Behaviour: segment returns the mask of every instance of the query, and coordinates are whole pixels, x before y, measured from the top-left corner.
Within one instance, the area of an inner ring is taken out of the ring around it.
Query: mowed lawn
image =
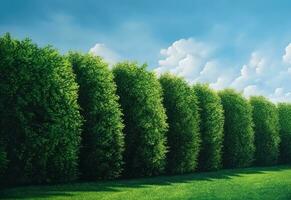
[[[78,183],[48,186],[38,186],[20,187],[7,189],[0,191],[0,199],[53,200],[67,199],[78,200],[134,200],[153,200],[157,199],[166,200],[179,200],[183,199],[188,200],[193,199],[198,200],[202,199],[209,200],[213,199],[230,200],[240,199],[249,200],[255,199],[270,200],[291,200],[291,166],[279,166],[277,167],[240,169],[234,170],[224,170],[217,172],[201,173],[197,173],[179,176],[168,176],[129,180],[122,180],[86,183]]]

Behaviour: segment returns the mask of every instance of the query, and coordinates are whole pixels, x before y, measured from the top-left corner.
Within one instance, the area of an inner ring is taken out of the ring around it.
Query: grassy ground
[[[53,200],[67,199],[74,200],[131,200],[135,199],[140,200],[154,200],[158,199],[165,200],[189,200],[193,199],[198,200],[202,199],[205,200],[217,199],[224,200],[233,200],[240,199],[251,200],[255,199],[270,200],[291,200],[291,166],[278,166],[280,167],[258,168],[253,168],[233,170],[224,170],[217,172],[189,174],[190,175],[176,176],[160,177],[141,179],[112,181],[89,183],[78,183],[62,185],[48,186],[34,186],[13,188],[0,191],[0,199]]]

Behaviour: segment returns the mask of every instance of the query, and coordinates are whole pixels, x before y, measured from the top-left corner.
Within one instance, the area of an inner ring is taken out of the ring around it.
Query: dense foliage
[[[76,53],[70,53],[68,58],[71,63],[77,78],[77,83],[80,85],[78,102],[81,107],[81,113],[85,121],[84,123],[82,135],[82,145],[80,157],[80,168],[83,178],[88,179],[99,179],[97,178],[109,179],[117,177],[120,175],[122,168],[122,156],[124,144],[124,140],[122,132],[123,125],[121,119],[121,114],[120,107],[118,103],[118,98],[116,94],[116,86],[113,80],[113,75],[108,66],[100,57],[95,57],[88,54],[83,55]]]
[[[280,136],[279,135],[279,121],[278,112],[276,106],[265,98],[261,96],[255,96],[250,98],[250,102],[253,108],[253,117],[255,136],[255,161],[256,165],[271,165],[276,164],[278,160]]]
[[[223,163],[224,167],[229,168],[242,167],[246,167],[251,165],[253,161],[255,148],[254,143],[254,134],[252,118],[252,108],[248,101],[240,94],[231,89],[225,89],[219,93],[223,107],[225,116],[224,131],[223,157]]]
[[[248,102],[241,94],[229,89],[217,93],[201,83],[190,87],[184,79],[168,74],[162,75],[159,80],[153,72],[147,71],[146,66],[130,62],[119,63],[111,70],[101,58],[88,54],[70,53],[66,56],[60,55],[58,51],[50,47],[40,48],[27,39],[21,41],[13,39],[7,34],[0,39],[0,184],[48,183],[74,180],[79,175],[85,179],[114,179],[122,174],[127,177],[150,176],[163,173],[166,169],[169,174],[193,172],[197,167],[202,171],[216,170],[222,167],[229,168],[248,167],[255,161],[255,165],[267,165],[276,164],[279,156],[281,163],[291,163],[291,103],[279,103],[277,107],[263,97],[252,97]]]
[[[7,156],[5,151],[4,150],[3,144],[1,143],[2,146],[0,146],[0,177],[3,175],[6,169],[7,163]]]
[[[40,48],[27,39],[22,41],[14,40],[8,34],[0,39],[0,138],[5,142],[4,149],[7,155],[8,165],[5,174],[5,182],[15,183],[65,181],[74,179],[76,176],[76,171],[80,138],[81,119],[77,102],[77,95],[78,87],[74,80],[75,78],[70,65],[57,51],[49,47]]]
[[[113,70],[117,87],[117,93],[120,97],[120,103],[123,111],[125,127],[124,130],[126,144],[124,157],[125,163],[125,176],[149,176],[161,173],[163,170],[165,165],[166,145],[165,133],[167,129],[167,127],[165,111],[162,104],[162,90],[160,85],[154,74],[147,71],[145,66],[138,66],[137,64],[125,62],[126,63],[119,63]]]
[[[197,84],[193,87],[199,103],[199,112],[201,121],[200,124],[200,131],[202,143],[201,144],[201,149],[199,155],[199,169],[203,171],[220,169],[222,166],[222,154],[223,136],[224,116],[223,109],[220,98],[217,93],[208,87],[208,85]]]
[[[280,127],[280,135],[281,139],[280,148],[280,161],[283,163],[291,163],[291,103],[279,103],[278,106],[279,119]]]
[[[166,74],[160,77],[160,81],[163,91],[163,104],[165,108],[168,119],[167,121],[169,126],[167,134],[167,138],[168,146],[169,150],[167,154],[167,162],[166,169],[168,173],[175,173],[180,174],[189,172],[193,172],[196,168],[197,164],[197,159],[199,151],[200,144],[199,125],[199,116],[198,112],[197,99],[194,92],[187,82],[180,78],[173,76],[169,74]]]

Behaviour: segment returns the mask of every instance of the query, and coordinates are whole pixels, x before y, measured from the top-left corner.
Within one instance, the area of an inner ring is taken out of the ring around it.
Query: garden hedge
[[[219,92],[224,111],[225,120],[224,127],[224,132],[223,155],[223,163],[224,167],[228,168],[232,168],[247,167],[251,165],[254,159],[254,153],[255,149],[254,142],[254,134],[252,116],[252,107],[246,99],[239,93],[231,89],[226,89]]]
[[[118,97],[116,94],[116,85],[113,80],[113,75],[108,66],[101,58],[88,54],[70,53],[68,58],[71,63],[77,78],[77,83],[80,85],[78,101],[81,108],[81,113],[85,121],[83,127],[80,160],[80,169],[82,177],[86,179],[110,179],[118,177],[122,171],[123,163],[122,157],[124,146],[124,139],[122,131],[123,127],[120,107],[118,103]]]
[[[201,121],[200,124],[200,131],[202,143],[201,144],[201,149],[199,155],[199,169],[203,171],[217,170],[222,167],[222,152],[223,138],[224,116],[223,109],[220,98],[216,92],[211,89],[205,84],[197,84],[193,87],[198,100],[199,112]]]
[[[7,163],[7,156],[5,151],[4,150],[3,143],[0,144],[1,145],[0,148],[0,178],[2,177],[6,169]]]
[[[124,116],[124,122],[125,126],[124,130],[125,138],[125,152],[124,156],[125,164],[125,176],[149,176],[158,174],[164,171],[165,163],[165,156],[167,151],[165,134],[168,126],[166,122],[166,117],[165,110],[162,104],[162,89],[157,79],[153,73],[147,71],[145,65],[141,66],[135,63],[125,62],[116,65],[113,70],[115,78],[114,79],[117,85],[117,93],[120,97],[119,103],[120,102]]]
[[[265,97],[259,96],[254,96],[250,98],[250,102],[253,108],[253,117],[255,136],[255,163],[257,166],[272,165],[276,164],[278,162],[279,150],[280,137],[279,132],[279,120],[278,111],[275,105],[269,101]]]
[[[166,168],[168,173],[184,173],[194,171],[197,167],[204,171],[221,169],[221,164],[226,168],[248,167],[255,161],[255,165],[273,165],[280,159],[281,163],[291,163],[291,103],[279,103],[277,107],[263,97],[251,97],[250,102],[232,89],[225,89],[217,94],[206,85],[200,84],[190,86],[182,79],[169,74],[162,75],[159,81],[154,73],[147,70],[145,65],[129,62],[119,63],[111,70],[101,58],[88,54],[70,53],[63,57],[59,52],[51,47],[39,47],[28,39],[16,40],[8,34],[0,37],[0,180],[1,185],[62,182],[74,180],[80,175],[85,179],[114,179],[123,174],[126,177],[152,176],[164,173]]]
[[[181,174],[195,171],[197,164],[197,159],[199,151],[200,145],[199,122],[199,116],[197,103],[197,99],[193,90],[187,83],[186,81],[182,79],[169,74],[165,74],[159,78],[163,91],[163,104],[165,108],[168,119],[167,121],[169,126],[169,129],[167,133],[167,139],[169,150],[167,154],[167,162],[166,169],[168,173],[175,174]]]
[[[280,148],[280,162],[284,164],[290,164],[291,162],[291,103],[279,103],[278,106],[279,119],[280,127],[280,135],[281,139]]]
[[[9,34],[0,38],[0,138],[5,142],[4,149],[7,155],[8,165],[3,180],[7,183],[38,183],[45,182],[66,181],[71,180],[76,178],[78,153],[80,138],[80,128],[82,122],[77,101],[77,93],[78,89],[72,69],[69,63],[54,49],[50,47],[40,48],[27,39],[20,41],[12,39]]]

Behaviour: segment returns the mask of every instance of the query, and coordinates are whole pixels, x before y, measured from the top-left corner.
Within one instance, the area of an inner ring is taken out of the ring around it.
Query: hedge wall
[[[167,130],[166,116],[164,108],[162,104],[162,92],[160,84],[153,73],[147,71],[145,66],[139,66],[135,63],[124,62],[126,63],[119,63],[113,70],[117,87],[117,93],[120,97],[120,103],[123,111],[125,128],[124,127],[125,141],[125,152],[124,156],[125,164],[125,176],[149,176],[158,174],[163,172],[165,164],[166,146],[166,141],[165,134]]]
[[[7,157],[6,153],[4,149],[4,146],[1,142],[0,151],[0,178],[2,177],[6,169],[7,165]]]
[[[224,167],[229,168],[233,168],[246,167],[251,165],[254,159],[254,153],[255,149],[254,142],[254,134],[252,118],[252,108],[248,101],[240,94],[231,89],[226,89],[219,92],[224,111],[225,120],[224,127],[224,132],[223,155],[223,163]]]
[[[194,90],[198,99],[199,104],[199,112],[201,120],[200,125],[200,132],[202,141],[201,146],[199,157],[199,169],[203,171],[217,170],[222,167],[222,152],[223,138],[224,116],[223,109],[220,98],[217,93],[208,87],[208,85],[202,84],[197,84],[194,86]]]
[[[278,112],[276,106],[264,97],[260,96],[250,97],[250,102],[253,108],[253,117],[255,136],[255,162],[257,166],[266,165],[273,165],[277,163],[279,154],[279,145],[280,141],[279,130],[279,121]]]
[[[121,173],[123,164],[122,157],[124,146],[124,139],[122,131],[123,127],[121,116],[121,112],[116,93],[116,85],[113,80],[113,75],[108,66],[100,57],[95,57],[91,55],[87,54],[82,55],[77,53],[70,53],[68,58],[71,63],[77,78],[77,83],[80,85],[78,102],[81,107],[81,113],[85,121],[84,123],[82,137],[82,145],[80,157],[80,170],[83,178],[88,179],[110,179],[118,177]]]
[[[78,87],[75,82],[75,78],[70,65],[58,52],[50,47],[40,48],[27,39],[22,41],[14,40],[8,34],[0,38],[0,136],[5,143],[4,150],[7,154],[8,165],[3,180],[7,183],[32,183],[63,181],[71,180],[76,178],[78,153],[80,138],[81,119],[77,102],[77,95]]]
[[[159,81],[154,73],[148,71],[145,65],[140,66],[136,63],[130,62],[119,63],[111,71],[101,58],[88,54],[70,53],[65,57],[51,47],[40,48],[27,39],[21,41],[13,39],[7,34],[0,38],[0,180],[0,184],[48,183],[70,181],[76,179],[80,173],[82,178],[91,180],[118,178],[122,173],[126,177],[151,176],[163,173],[166,167],[168,173],[185,173],[194,171],[198,164],[200,170],[215,170],[221,168],[221,161],[225,168],[248,167],[256,160],[256,165],[267,165],[276,164],[279,150],[281,163],[291,163],[291,103],[281,103],[276,106],[263,97],[252,97],[249,103],[241,94],[229,89],[221,91],[217,94],[207,86],[199,84],[191,87],[182,79],[168,74],[162,75]]]
[[[285,164],[287,163],[291,163],[291,104],[289,103],[279,103],[278,106],[279,119],[280,127],[280,135],[281,139],[280,148],[280,161]]]
[[[176,174],[180,174],[195,171],[197,164],[197,159],[199,151],[200,145],[199,122],[199,116],[198,112],[197,99],[194,92],[190,86],[188,85],[186,81],[180,78],[173,76],[169,74],[166,74],[160,77],[160,82],[163,89],[163,104],[165,108],[168,119],[169,129],[167,133],[167,138],[169,150],[167,154],[167,164],[166,168],[168,173]]]

